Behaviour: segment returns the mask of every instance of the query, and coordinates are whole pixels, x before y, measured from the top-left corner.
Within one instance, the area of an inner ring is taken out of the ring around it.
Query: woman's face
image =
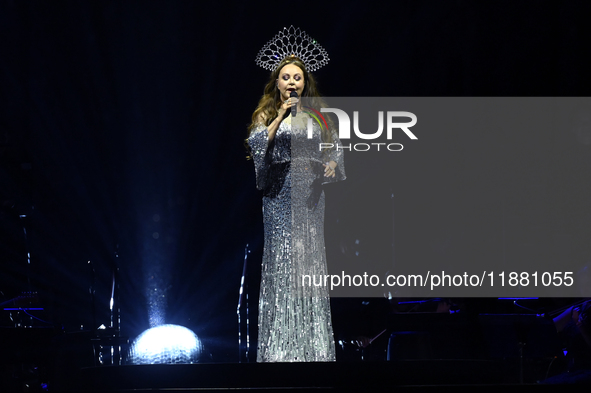
[[[304,74],[302,70],[297,66],[293,64],[288,64],[281,69],[278,76],[277,83],[277,87],[281,94],[282,100],[286,100],[290,98],[291,91],[296,91],[299,98],[303,91],[305,82],[304,79]]]

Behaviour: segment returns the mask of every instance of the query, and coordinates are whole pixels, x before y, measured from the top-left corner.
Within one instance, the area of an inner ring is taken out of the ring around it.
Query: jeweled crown
[[[285,57],[294,55],[303,61],[308,71],[313,72],[327,64],[329,60],[326,50],[313,39],[303,31],[298,28],[291,27],[285,28],[269,41],[259,52],[255,60],[256,64],[273,72]]]

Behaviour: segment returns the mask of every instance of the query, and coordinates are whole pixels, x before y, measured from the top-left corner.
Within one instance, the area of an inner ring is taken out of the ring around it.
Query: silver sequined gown
[[[248,140],[255,165],[257,188],[263,191],[264,246],[260,292],[258,328],[259,332],[257,362],[296,362],[335,361],[335,350],[328,287],[302,285],[302,275],[322,275],[327,274],[324,234],[325,197],[321,187],[323,183],[345,179],[342,150],[333,149],[328,155],[320,151],[320,128],[314,123],[313,139],[307,139],[307,113],[302,113],[293,118],[288,116],[280,125],[273,140],[269,144],[267,127],[261,125],[254,129]],[[325,178],[323,164],[331,159],[337,163],[336,178]],[[334,144],[340,143],[333,131]]]

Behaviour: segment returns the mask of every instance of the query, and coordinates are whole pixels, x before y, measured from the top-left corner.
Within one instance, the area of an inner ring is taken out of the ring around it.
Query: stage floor
[[[472,390],[478,386],[515,387],[527,390],[541,391],[551,387],[534,383],[519,384],[520,372],[519,363],[515,361],[467,360],[403,360],[387,362],[281,363],[236,363],[218,364],[212,363],[168,365],[134,365],[97,367],[81,369],[76,391],[102,392],[195,391],[234,391],[239,390],[258,391],[285,390],[312,391],[324,390],[339,391],[420,391],[453,386],[454,390],[465,388]]]

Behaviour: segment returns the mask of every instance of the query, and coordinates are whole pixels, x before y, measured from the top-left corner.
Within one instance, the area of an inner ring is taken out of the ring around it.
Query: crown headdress
[[[268,70],[273,71],[281,62],[287,56],[294,55],[303,61],[308,71],[313,72],[326,65],[329,60],[326,50],[313,39],[303,31],[290,25],[290,28],[285,28],[269,41],[259,52],[255,60],[256,64]]]

